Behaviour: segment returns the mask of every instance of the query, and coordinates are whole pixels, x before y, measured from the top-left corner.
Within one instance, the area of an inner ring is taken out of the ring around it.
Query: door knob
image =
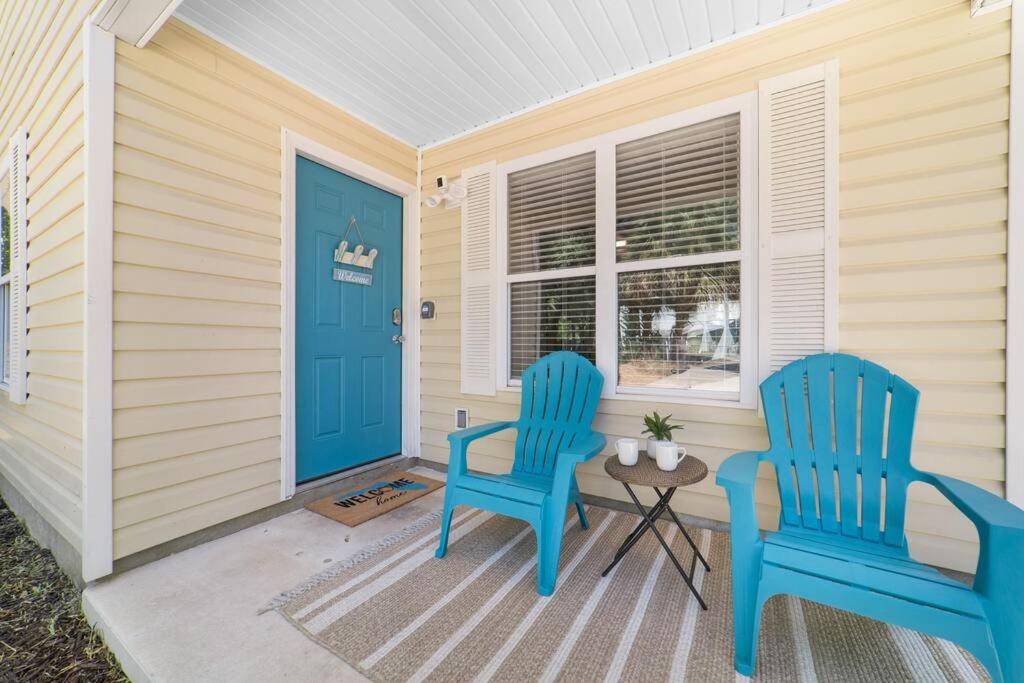
[[[398,344],[400,344],[404,343],[405,339],[404,335],[393,335],[392,339],[393,343]]]

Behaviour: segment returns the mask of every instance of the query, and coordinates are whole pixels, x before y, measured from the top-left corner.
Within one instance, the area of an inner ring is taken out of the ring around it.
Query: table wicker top
[[[630,484],[649,487],[675,487],[692,485],[701,481],[708,475],[707,465],[701,460],[693,456],[687,455],[673,471],[664,471],[658,468],[655,460],[646,456],[646,451],[641,450],[637,464],[633,466],[624,466],[618,460],[617,454],[610,456],[605,462],[605,470],[613,479]]]

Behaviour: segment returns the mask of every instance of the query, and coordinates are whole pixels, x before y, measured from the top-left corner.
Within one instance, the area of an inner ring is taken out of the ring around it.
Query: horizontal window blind
[[[595,249],[596,194],[595,153],[585,154],[513,173],[508,175],[508,272],[523,273],[594,265]]]
[[[728,262],[720,264],[619,273],[618,280],[618,367],[619,386],[664,389],[697,389],[738,392],[740,385],[740,262]]]
[[[616,249],[618,261],[632,261],[739,249],[740,114],[733,114],[618,145],[616,149]]]
[[[560,350],[574,351],[595,362],[595,277],[589,276],[514,283],[510,284],[509,298],[510,326],[510,378],[519,379],[526,368],[542,356]]]

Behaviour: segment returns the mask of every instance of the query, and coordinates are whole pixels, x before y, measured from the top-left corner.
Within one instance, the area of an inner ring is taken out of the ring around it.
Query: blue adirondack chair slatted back
[[[776,467],[782,511],[781,526],[820,530],[901,548],[905,547],[904,521],[907,484],[909,480],[911,441],[919,393],[912,385],[874,363],[844,354],[818,354],[789,364],[762,382],[761,393],[771,446],[770,457]]]
[[[522,375],[522,399],[513,471],[551,477],[558,452],[573,445],[578,436],[588,434],[597,409],[604,378],[589,361],[574,352],[560,351],[546,356],[528,368]]]

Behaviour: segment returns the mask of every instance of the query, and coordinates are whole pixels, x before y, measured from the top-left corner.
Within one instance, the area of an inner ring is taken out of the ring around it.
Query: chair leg
[[[582,529],[587,530],[590,526],[589,521],[586,515],[581,495],[579,491],[577,483],[573,477],[571,495],[576,507],[580,523]]]
[[[758,639],[764,601],[758,599],[751,604],[746,605],[741,609],[739,605],[734,605],[735,651],[735,670],[739,673],[746,676],[753,676],[756,663]]]
[[[575,504],[579,519],[581,528],[585,530],[589,529],[590,525],[587,517],[585,511],[582,501],[577,501]]]
[[[984,638],[986,642],[975,647],[968,647],[986,667],[994,683],[1024,680],[1024,651],[1020,646],[1022,625],[1017,620],[1022,609],[1003,609],[1003,604],[990,608],[989,621],[990,637]],[[1013,603],[1008,599],[1006,603]]]
[[[450,528],[454,507],[446,499],[443,511],[440,530],[440,539],[438,548],[435,554],[436,558],[443,558],[447,551],[448,541]]]
[[[538,593],[543,596],[549,596],[553,594],[556,587],[562,537],[561,533],[562,529],[561,524],[552,524],[545,520],[535,530],[537,534],[538,560]]]

